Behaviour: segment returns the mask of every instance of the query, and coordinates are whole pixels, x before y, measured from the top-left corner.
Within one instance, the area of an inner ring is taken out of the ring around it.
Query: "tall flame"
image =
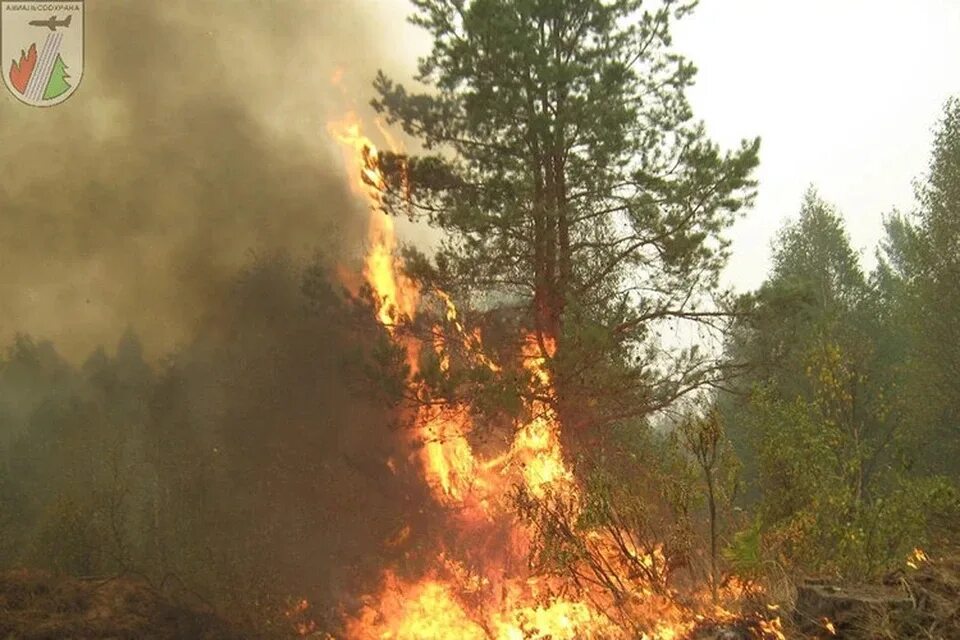
[[[393,219],[387,215],[370,215],[368,230],[369,252],[365,261],[363,275],[379,299],[378,320],[392,331],[398,316],[414,316],[419,299],[419,291],[415,284],[401,274],[396,255],[397,244]],[[351,111],[344,119],[328,124],[328,130],[341,143],[346,166],[355,179],[350,182],[353,191],[369,200],[372,205],[379,207],[386,183],[380,164],[380,152],[374,143],[362,133],[359,118]]]

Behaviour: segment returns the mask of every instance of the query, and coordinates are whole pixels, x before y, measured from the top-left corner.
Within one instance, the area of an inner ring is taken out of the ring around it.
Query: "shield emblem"
[[[82,78],[84,65],[84,0],[57,1],[39,0],[1,0],[0,5],[0,52],[2,59],[1,71],[6,88],[20,101],[31,106],[48,107],[62,103],[76,91]]]

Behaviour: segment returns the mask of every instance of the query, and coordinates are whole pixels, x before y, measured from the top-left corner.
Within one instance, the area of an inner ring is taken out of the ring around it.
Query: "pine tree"
[[[713,323],[720,313],[704,309],[704,298],[718,289],[718,275],[727,255],[723,232],[752,197],[759,140],[746,141],[734,152],[722,153],[694,118],[684,93],[695,78],[695,66],[671,49],[670,24],[688,13],[694,5],[670,0],[649,11],[641,0],[413,0],[418,10],[411,20],[433,36],[433,51],[420,61],[418,79],[429,90],[416,94],[382,74],[376,78],[374,107],[423,143],[427,155],[388,158],[391,189],[383,204],[387,212],[425,219],[445,232],[445,241],[432,261],[410,253],[410,272],[426,281],[436,280],[465,299],[486,305],[521,309],[520,323],[533,330],[542,345],[557,344],[553,367],[559,408],[567,425],[584,429],[650,413],[700,385],[716,372],[716,363],[695,350],[679,352],[668,363],[658,358],[657,323],[681,319]]]
[[[59,54],[55,61],[51,75],[47,85],[45,89],[43,99],[46,100],[51,100],[59,97],[68,91],[72,86],[66,81],[70,77],[67,71],[67,67]]]

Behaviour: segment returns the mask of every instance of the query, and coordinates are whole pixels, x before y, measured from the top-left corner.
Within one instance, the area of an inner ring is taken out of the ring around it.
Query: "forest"
[[[960,638],[960,184],[960,97],[946,101],[931,128],[928,168],[915,182],[912,208],[882,212],[884,235],[867,260],[851,242],[843,213],[811,184],[772,244],[771,266],[757,289],[737,292],[723,285],[731,225],[755,211],[764,144],[751,131],[731,150],[715,143],[687,100],[697,69],[672,46],[671,31],[697,4],[673,0],[412,0],[412,20],[432,43],[412,80],[381,71],[366,87],[377,124],[352,115],[329,122],[321,134],[343,154],[344,194],[331,200],[332,217],[358,215],[340,247],[319,240],[308,254],[297,253],[300,231],[278,235],[276,246],[248,250],[224,277],[181,299],[204,298],[184,339],[154,358],[134,322],[119,317],[115,337],[77,359],[30,326],[21,326],[0,353],[0,638],[291,638],[425,640]],[[309,210],[311,186],[284,186],[284,166],[274,165],[257,197],[265,208]],[[255,191],[233,163],[272,152],[253,135],[212,159]],[[404,241],[399,221],[430,229],[436,242]],[[218,186],[190,206],[225,208]],[[215,128],[219,106],[188,125]]]

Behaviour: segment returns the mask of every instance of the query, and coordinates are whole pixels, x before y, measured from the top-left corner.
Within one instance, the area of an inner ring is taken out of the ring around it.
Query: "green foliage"
[[[907,392],[914,388],[922,399],[923,379],[910,357],[910,306],[903,297],[907,290],[899,274],[915,252],[916,233],[897,219],[888,224],[897,258],[884,262],[871,278],[864,277],[838,214],[811,191],[806,196],[798,219],[784,229],[775,251],[771,275],[758,292],[742,302],[745,313],[729,341],[728,354],[751,368],[738,385],[747,402],[728,397],[723,403],[739,452],[753,462],[748,468],[763,530],[763,551],[791,569],[863,578],[900,563],[906,552],[926,539],[932,518],[949,504],[943,479],[921,472],[930,431],[915,408],[922,402]]]
[[[886,220],[887,237],[878,254],[877,285],[892,320],[901,326],[897,356],[904,373],[905,391],[912,400],[908,407],[911,421],[924,425],[928,449],[925,456],[927,466],[960,480],[960,392],[956,383],[960,370],[960,314],[956,313],[960,305],[960,99],[950,99],[945,106],[943,116],[936,130],[928,174],[918,185],[918,209],[911,215],[893,215]]]
[[[383,201],[387,212],[425,220],[444,231],[444,242],[432,260],[408,251],[407,269],[425,284],[440,283],[466,306],[515,310],[514,334],[531,330],[558,343],[552,367],[557,408],[571,433],[587,433],[601,425],[657,411],[717,374],[715,364],[702,352],[665,353],[660,348],[655,326],[669,320],[716,321],[718,313],[705,313],[727,255],[724,231],[753,198],[759,140],[745,141],[737,150],[723,153],[694,118],[684,94],[696,75],[694,66],[671,48],[671,25],[696,4],[668,0],[651,9],[638,0],[416,0],[413,22],[428,31],[433,43],[415,78],[428,89],[417,94],[381,74],[376,78],[374,107],[422,142],[429,155],[414,157],[388,156],[385,161],[390,187]]]
[[[764,542],[781,563],[799,572],[832,574],[849,578],[865,578],[899,564],[910,550],[927,542],[927,523],[950,506],[950,487],[943,479],[912,476],[908,467],[894,461],[874,466],[874,443],[855,441],[823,406],[798,399],[791,403],[772,397],[769,392],[760,391],[752,400],[749,415],[751,429],[758,441],[759,479],[762,495],[759,514],[764,528]]]
[[[731,571],[738,576],[749,579],[754,579],[762,575],[765,568],[765,562],[762,544],[762,521],[757,517],[749,527],[736,532],[729,544],[723,551],[723,558],[730,566]]]
[[[776,243],[777,249],[773,256],[773,267],[767,282],[768,287],[793,286],[804,291],[811,306],[823,313],[836,312],[851,308],[863,293],[866,284],[857,256],[850,246],[841,215],[820,198],[812,187],[805,193],[798,220],[782,229]]]
[[[720,580],[720,543],[738,487],[739,465],[725,433],[723,416],[717,407],[712,407],[703,415],[691,415],[681,422],[676,431],[684,451],[691,455],[702,477],[707,509],[707,546],[709,550],[709,561],[708,580],[711,586],[713,599],[717,600],[717,590]]]

